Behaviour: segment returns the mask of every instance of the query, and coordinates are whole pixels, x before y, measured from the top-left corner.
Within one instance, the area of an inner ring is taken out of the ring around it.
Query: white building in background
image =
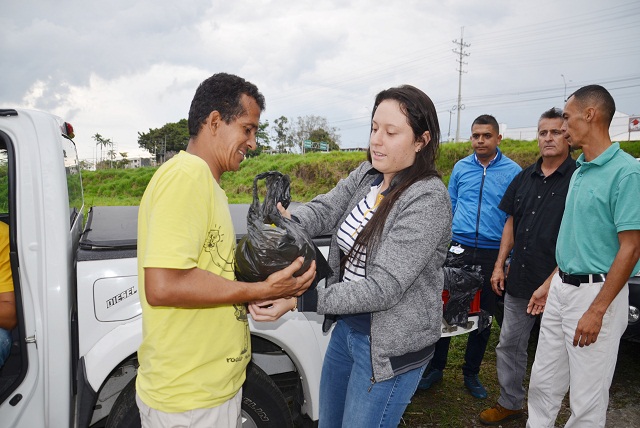
[[[134,157],[132,158],[128,158],[129,163],[126,165],[126,169],[138,168],[146,166],[151,166],[153,165],[152,158],[150,157]]]
[[[629,132],[630,126],[630,118],[636,117],[640,117],[640,115],[630,115],[620,112],[615,112],[609,131],[612,141],[640,141],[640,127],[633,128],[638,130]],[[532,127],[516,128],[507,129],[506,124],[500,124],[500,128],[503,138],[506,138],[516,140],[533,140],[537,139],[537,125]]]
[[[500,129],[503,139],[521,140],[528,141],[537,139],[537,126],[532,127],[512,128],[508,128],[506,124],[500,124]]]
[[[640,141],[640,127],[637,126],[633,127],[634,131],[630,131],[631,128],[630,121],[635,118],[636,119],[640,118],[640,115],[628,115],[620,112],[616,112],[612,121],[612,124],[610,128],[610,134],[612,141]]]

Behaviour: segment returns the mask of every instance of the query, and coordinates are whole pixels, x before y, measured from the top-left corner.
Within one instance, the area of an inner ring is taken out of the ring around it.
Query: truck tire
[[[247,378],[243,386],[243,394],[241,410],[242,416],[242,428],[288,428],[293,427],[293,422],[290,410],[282,393],[270,377],[261,369],[253,363],[249,363],[247,370]]]
[[[243,428],[286,428],[293,427],[292,417],[284,396],[270,377],[254,363],[250,363],[247,368],[247,377],[243,387],[243,395],[241,409]],[[138,408],[135,399],[135,376],[121,391],[113,406],[105,424],[105,428],[140,428],[141,424]]]
[[[135,386],[136,380],[135,375],[128,384],[123,388],[115,402],[110,412],[105,425],[106,428],[141,428],[141,423],[139,411],[135,398],[136,394]]]

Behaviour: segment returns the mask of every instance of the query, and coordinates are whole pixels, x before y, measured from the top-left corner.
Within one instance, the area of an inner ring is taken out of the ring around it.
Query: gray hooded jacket
[[[371,350],[374,381],[378,382],[393,378],[394,372],[390,359],[422,350],[436,342],[441,336],[442,296],[444,277],[442,268],[451,237],[451,204],[447,190],[442,181],[436,177],[416,182],[403,192],[390,211],[377,247],[367,251],[366,279],[350,282],[339,282],[340,258],[336,235],[337,230],[352,210],[368,193],[378,173],[369,162],[364,162],[326,194],[318,196],[308,203],[298,207],[292,213],[312,236],[332,234],[328,261],[335,274],[327,279],[325,288],[318,288],[318,313],[339,315],[371,312]]]

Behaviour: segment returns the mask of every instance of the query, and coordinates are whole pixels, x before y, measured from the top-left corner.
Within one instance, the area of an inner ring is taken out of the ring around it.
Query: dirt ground
[[[452,342],[448,364],[443,381],[426,391],[418,391],[406,411],[400,426],[420,428],[434,427],[443,428],[468,428],[483,427],[478,418],[478,413],[496,403],[499,396],[499,389],[495,368],[495,347],[500,330],[494,325],[491,339],[482,367],[480,377],[489,394],[487,400],[479,400],[471,397],[464,387],[462,380],[461,366],[466,339],[456,337]],[[606,428],[625,428],[640,427],[640,343],[621,341],[616,370],[610,392],[610,400]],[[556,423],[557,427],[563,427],[570,415],[568,397],[566,397]],[[526,414],[523,418],[500,425],[504,428],[523,428],[526,424]],[[529,346],[529,370],[524,384],[528,385],[528,377],[535,350],[535,343]]]

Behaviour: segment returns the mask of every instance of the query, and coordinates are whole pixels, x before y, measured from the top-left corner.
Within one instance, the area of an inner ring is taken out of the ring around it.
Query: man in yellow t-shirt
[[[0,367],[2,367],[10,352],[12,340],[10,331],[16,326],[17,322],[15,303],[15,298],[11,267],[10,263],[9,234],[9,226],[5,223],[0,221]]]
[[[300,258],[287,268],[273,274],[263,282],[252,284],[234,281],[234,259],[235,236],[225,192],[219,186],[221,173],[237,170],[247,151],[256,147],[255,137],[265,100],[254,85],[236,76],[219,72],[202,82],[196,92],[190,108],[188,122],[190,139],[186,149],[160,167],[151,180],[141,201],[138,222],[138,276],[143,325],[143,340],[138,352],[139,366],[136,384],[137,398],[143,427],[180,425],[187,418],[193,427],[240,427],[241,390],[251,353],[245,302],[301,295],[309,286],[315,275],[315,264],[299,278],[292,275],[303,265]]]

